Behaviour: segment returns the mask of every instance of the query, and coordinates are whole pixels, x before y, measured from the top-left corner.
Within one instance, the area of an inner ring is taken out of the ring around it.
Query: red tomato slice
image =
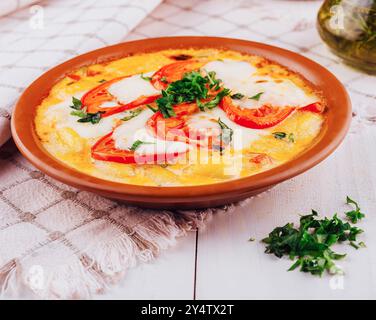
[[[211,149],[217,147],[226,147],[220,139],[221,130],[212,130],[208,129],[208,131],[190,127],[187,122],[192,114],[200,111],[196,103],[184,103],[174,106],[176,117],[164,118],[160,112],[156,112],[147,122],[147,126],[153,133],[153,134],[161,139],[175,141],[179,141],[198,147],[202,147]]]
[[[82,78],[78,75],[74,74],[68,74],[67,77],[69,77],[71,79],[75,81],[78,81]]]
[[[106,161],[110,161],[122,163],[136,163],[133,151],[121,150],[115,148],[114,140],[112,138],[112,132],[100,138],[92,147],[91,152],[92,158],[99,160]]]
[[[117,102],[116,98],[109,93],[107,89],[112,84],[121,80],[126,77],[119,77],[106,82],[92,89],[85,94],[81,99],[82,106],[87,108],[87,112],[91,113],[95,113],[100,111],[104,112],[101,117],[106,117],[120,112],[138,107],[138,106],[154,102],[160,95],[145,96],[141,96],[135,100],[127,104],[122,104],[120,103],[117,105],[109,107],[100,107],[103,103],[112,101]]]
[[[265,165],[272,164],[273,162],[272,158],[266,154],[264,153],[252,153],[252,156],[249,161],[256,164],[261,165]]]
[[[194,70],[198,70],[204,63],[196,60],[184,60],[186,61],[181,61],[170,64],[164,66],[160,69],[152,76],[151,83],[157,90],[161,90],[166,88],[169,83],[180,80],[186,72],[190,72]]]
[[[295,109],[294,107],[277,107],[266,105],[264,105],[256,109],[250,109],[242,108],[234,104],[233,103],[231,97],[224,97],[221,102],[220,106],[225,112],[229,118],[229,119],[242,126],[254,129],[260,129],[272,127],[276,125],[282,121],[290,115]]]
[[[302,107],[297,110],[301,111],[307,111],[315,113],[323,113],[325,109],[325,106],[320,102],[317,102],[310,104],[306,106]]]
[[[187,141],[187,137],[186,130],[184,130],[187,116],[196,112],[199,110],[196,103],[183,103],[173,107],[176,115],[176,117],[164,118],[160,111],[156,112],[147,122],[147,126],[151,129],[155,136],[162,138],[160,139]]]
[[[162,163],[171,162],[178,157],[187,152],[179,153],[178,152],[172,153],[157,153],[153,154],[141,155],[136,154],[134,151],[117,149],[115,145],[114,141],[112,137],[113,131],[98,140],[91,148],[91,154],[92,158],[98,160],[114,162],[128,164],[145,164]]]

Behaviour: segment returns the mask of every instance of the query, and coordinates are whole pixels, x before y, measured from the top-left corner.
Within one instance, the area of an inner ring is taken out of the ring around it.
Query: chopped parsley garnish
[[[107,81],[108,80],[102,79],[97,82],[102,83],[103,83]]]
[[[225,144],[229,144],[232,140],[233,134],[233,129],[232,129],[227,125],[219,118],[217,119],[218,123],[221,128],[220,140]]]
[[[70,113],[71,115],[76,116],[81,118],[86,117],[87,113],[86,113],[85,109],[80,110],[82,109],[78,110],[75,110]]]
[[[284,132],[274,132],[272,133],[274,137],[274,138],[282,140],[285,138],[286,138],[287,134]]]
[[[358,243],[358,246],[364,248],[366,247],[365,243],[362,241]]]
[[[82,101],[74,97],[72,97],[72,105],[69,107],[75,110],[70,113],[70,114],[81,118],[77,120],[77,122],[84,123],[89,122],[93,124],[98,124],[101,119],[104,112],[100,111],[95,113],[87,113],[86,108],[82,108]]]
[[[244,94],[240,93],[234,93],[236,94],[232,94],[230,97],[235,100],[240,100],[245,98],[246,96]],[[260,92],[255,95],[251,97],[246,97],[249,99],[250,99],[254,100],[259,101],[261,96],[264,92]]]
[[[229,97],[233,98],[231,99],[240,100],[244,98],[246,96],[240,93],[236,93],[234,94],[233,94]]]
[[[154,108],[150,105],[150,104],[146,104],[146,107],[150,109],[153,113],[155,113],[159,110]]]
[[[264,92],[260,92],[256,94],[253,96],[248,98],[254,100],[259,101],[262,94],[264,94]]]
[[[289,133],[288,137],[288,141],[292,143],[296,142],[295,141],[295,137],[293,133]]]
[[[206,77],[209,81],[209,85],[210,89],[218,90],[220,89],[220,85],[222,81],[221,79],[217,79],[216,76],[216,72],[214,71],[208,71],[210,72],[205,71],[206,73]]]
[[[160,81],[164,83],[168,83],[167,79],[164,75],[163,77],[161,77]]]
[[[354,243],[356,242],[350,241],[350,245],[356,249],[358,250],[360,248],[359,244]]]
[[[349,244],[357,249],[365,246],[363,242],[355,243],[357,237],[363,230],[353,226],[339,218],[336,213],[332,218],[319,219],[316,211],[312,210],[312,213],[301,217],[299,228],[295,228],[293,223],[288,223],[282,227],[277,227],[262,241],[267,244],[265,253],[272,254],[280,258],[286,255],[292,259],[297,258],[296,262],[289,268],[289,272],[299,267],[301,272],[308,272],[314,275],[321,275],[326,270],[331,274],[342,273],[342,270],[336,266],[335,261],[344,258],[346,254],[338,254],[331,249],[332,245],[349,240]],[[350,204],[355,202],[350,199]],[[356,204],[356,209],[360,209]]]
[[[152,142],[147,142],[139,140],[136,140],[129,149],[130,151],[134,151],[139,147],[144,144],[156,144]]]
[[[151,81],[152,78],[148,76],[144,76],[142,73],[140,76],[143,80],[147,81]]]
[[[142,108],[137,108],[139,109],[131,110],[130,109],[129,115],[126,116],[121,119],[123,121],[127,121],[139,115],[143,110]]]
[[[172,105],[176,104],[175,100],[177,100],[173,94],[168,93],[164,90],[162,90],[162,97],[157,99],[156,102],[158,109],[162,114],[164,118],[168,118],[176,116],[175,112]]]
[[[273,132],[272,135],[273,135],[275,139],[283,140],[287,140],[289,142],[294,143],[295,141],[295,137],[293,133],[286,134],[288,133],[284,132]]]
[[[201,111],[205,111],[205,109],[212,109],[218,106],[218,105],[223,97],[229,94],[229,90],[226,88],[225,88],[217,94],[213,99],[207,102],[203,103],[198,99],[197,98],[196,102],[198,106]]]
[[[356,223],[360,220],[365,217],[365,213],[364,215],[360,210],[361,210],[358,204],[353,200],[349,197],[346,198],[346,203],[349,204],[351,204],[355,206],[355,210],[352,210],[345,213],[347,217],[351,222],[355,224]]]
[[[81,110],[82,106],[82,104],[81,100],[74,97],[72,97],[72,105],[70,107],[76,110]]]
[[[209,93],[208,87],[214,90],[219,90],[221,81],[215,77],[215,72],[207,72],[205,76],[196,71],[191,71],[193,72],[186,73],[181,80],[170,83],[166,89],[161,91],[162,97],[156,100],[156,102],[158,109],[162,114],[164,118],[167,118],[176,116],[173,106],[179,104],[186,102],[197,102],[199,109],[203,111],[207,108],[210,109],[216,107],[224,96],[229,94],[229,89],[223,89],[214,96],[212,100],[203,103],[201,100],[211,98],[208,93]]]
[[[82,117],[76,121],[83,123],[89,122],[93,124],[95,124],[99,123],[102,117],[103,111],[98,111],[100,112],[92,113],[85,113],[87,114],[83,116],[79,116]]]

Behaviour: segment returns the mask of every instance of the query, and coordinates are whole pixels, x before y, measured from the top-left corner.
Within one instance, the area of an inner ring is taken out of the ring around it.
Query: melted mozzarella
[[[308,95],[299,87],[291,81],[286,79],[282,80],[277,80],[267,76],[253,76],[239,88],[239,92],[248,97],[252,97],[262,92],[259,100],[244,98],[235,102],[242,107],[247,108],[256,108],[266,104],[270,104],[274,106],[295,106],[297,107],[304,106],[317,101],[317,97],[314,95]]]
[[[217,130],[221,128],[218,123],[218,119],[221,119],[229,128],[233,130],[232,143],[234,150],[240,150],[249,147],[253,141],[259,139],[261,135],[266,134],[261,130],[252,129],[241,126],[235,123],[228,119],[226,113],[221,109],[217,107],[217,108],[212,109],[205,112],[199,113],[193,115],[188,119],[187,124],[190,128],[198,129],[211,130]]]
[[[249,78],[257,69],[248,62],[241,61],[227,60],[221,61],[214,61],[210,62],[205,65],[204,69],[208,71],[216,71],[216,78],[222,80],[225,87],[236,91],[238,87],[239,88],[249,83]]]
[[[142,155],[161,154],[166,154],[181,153],[185,152],[189,149],[189,145],[183,142],[169,141],[162,140],[155,137],[145,128],[141,128],[134,132],[130,132],[129,128],[124,124],[115,129],[113,136],[112,136],[115,142],[115,148],[123,150],[129,150],[136,141],[142,141],[143,143],[139,145],[135,151],[135,154],[142,156]]]
[[[115,142],[115,147],[119,149],[125,150],[129,149],[132,145],[137,139],[135,136],[136,132],[141,128],[144,128],[146,122],[153,114],[152,110],[147,109],[142,111],[139,115],[125,122],[121,125],[117,127],[114,131],[112,136]]]
[[[186,123],[191,129],[195,130],[220,129],[220,127],[218,123],[218,119],[214,118],[213,114],[208,115],[205,111],[205,113],[200,113],[192,115],[187,121]],[[208,112],[212,113],[211,111]]]
[[[87,138],[94,138],[104,136],[112,131],[116,120],[124,117],[124,113],[115,114],[108,117],[102,118],[100,122],[96,124],[88,123],[81,123],[77,121],[80,118],[70,114],[74,110],[69,106],[72,105],[72,97],[70,97],[64,101],[49,108],[46,113],[46,120],[52,122],[50,123],[55,123],[56,129],[69,128],[73,130],[82,137]],[[82,94],[83,93],[74,95],[77,98],[81,98]]]
[[[189,146],[183,142],[167,141],[162,140],[155,137],[145,128],[145,121],[152,116],[153,112],[148,109],[143,111],[140,115],[126,122],[115,129],[112,136],[115,142],[115,148],[123,150],[129,150],[136,141],[139,140],[147,143],[141,145],[134,151],[138,155],[161,154],[182,153],[188,150]]]
[[[132,76],[123,79],[113,84],[107,89],[109,93],[115,97],[119,102],[123,104],[127,104],[135,100],[141,96],[147,96],[154,95],[160,92],[154,88],[149,81],[142,79],[140,74]],[[150,76],[154,73],[148,73],[144,76]]]
[[[101,103],[100,107],[104,108],[107,107],[115,107],[119,105],[120,104],[116,101],[106,101],[102,103]]]
[[[265,104],[270,104],[274,106],[304,106],[317,101],[317,97],[313,94],[309,95],[304,92],[301,88],[288,79],[275,79],[269,76],[259,76],[255,75],[256,68],[247,62],[241,61],[223,60],[225,61],[212,61],[205,65],[206,71],[215,71],[217,78],[222,80],[225,87],[230,89],[234,93],[240,93],[248,97],[252,97],[261,92],[263,92],[258,101],[253,99],[247,99],[237,100],[236,103],[242,107],[247,108],[257,108]]]
[[[183,153],[189,150],[189,145],[183,142],[171,141],[162,140],[154,137],[145,129],[140,129],[135,135],[139,140],[144,141],[149,143],[147,144],[143,144],[138,147],[135,152],[137,155],[160,154],[166,154]]]

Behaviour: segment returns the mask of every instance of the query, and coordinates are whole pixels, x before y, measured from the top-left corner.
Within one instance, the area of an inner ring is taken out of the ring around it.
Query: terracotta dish
[[[266,190],[280,182],[293,177],[309,169],[320,162],[333,152],[343,139],[348,129],[351,118],[351,103],[343,85],[326,69],[314,62],[300,55],[287,50],[259,43],[241,40],[213,37],[167,37],[134,41],[103,48],[76,57],[48,71],[31,84],[22,95],[14,109],[12,119],[12,131],[13,137],[22,154],[36,167],[55,179],[72,186],[131,204],[145,207],[171,209],[196,208],[212,207],[238,201]],[[82,67],[113,61],[124,57],[170,49],[206,49],[206,48],[235,51],[247,55],[256,55],[283,66],[307,80],[312,88],[320,94],[325,102],[325,121],[315,142],[292,159],[268,170],[240,178],[208,184],[175,186],[156,186],[125,183],[100,178],[75,169],[48,152],[38,136],[34,121],[38,107],[47,96],[53,86]]]

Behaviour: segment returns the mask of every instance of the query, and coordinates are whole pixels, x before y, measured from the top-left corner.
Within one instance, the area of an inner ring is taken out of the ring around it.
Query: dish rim
[[[79,55],[64,62],[45,72],[27,87],[19,99],[13,110],[11,121],[11,129],[13,138],[20,151],[34,166],[48,175],[64,183],[81,189],[110,195],[114,198],[123,199],[141,199],[146,202],[157,198],[162,202],[171,202],[179,199],[215,197],[221,194],[236,194],[248,191],[261,189],[271,186],[298,175],[308,170],[326,158],[337,148],[344,138],[348,130],[351,119],[351,102],[345,88],[333,74],[317,63],[297,53],[288,50],[262,43],[239,39],[216,37],[181,36],[177,37],[169,37],[151,38],[120,43],[98,49]],[[250,176],[210,184],[187,186],[149,186],[129,184],[102,179],[87,174],[70,167],[51,155],[45,150],[36,134],[34,126],[35,112],[39,104],[43,100],[54,85],[68,73],[80,67],[125,57],[130,54],[137,54],[168,49],[183,49],[186,48],[204,48],[227,49],[245,53],[259,55],[277,63],[301,75],[311,83],[314,87],[321,91],[328,104],[328,111],[326,115],[326,129],[322,132],[319,140],[308,149],[299,154],[293,159],[272,169]],[[340,106],[334,109],[334,103]]]

